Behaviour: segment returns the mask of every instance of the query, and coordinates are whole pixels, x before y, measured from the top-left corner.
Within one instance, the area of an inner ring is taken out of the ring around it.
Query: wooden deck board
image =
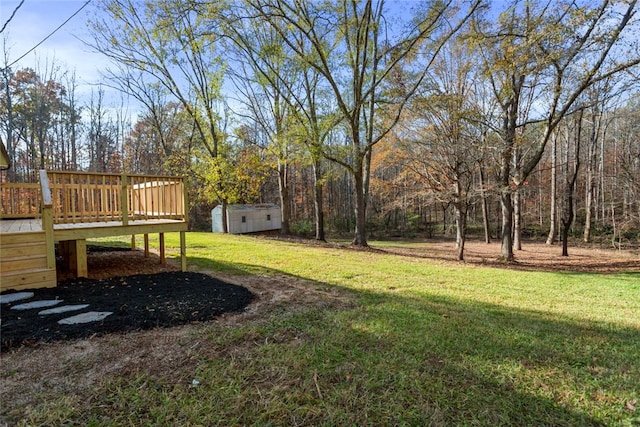
[[[172,232],[186,232],[188,227],[187,222],[178,220],[168,220],[150,219],[148,220],[141,220],[129,221],[128,226],[123,226],[121,221],[100,222],[65,224],[54,224],[54,242],[69,240],[85,239],[124,235]],[[14,219],[0,221],[0,239],[2,239],[2,234],[17,234],[43,231],[40,219]]]
[[[149,227],[161,229],[165,226],[172,228],[181,224],[186,224],[186,222],[179,220],[172,220],[151,219],[147,220],[133,220],[128,222],[128,226],[124,227],[121,221],[95,222],[89,222],[69,224],[54,224],[54,232],[67,232],[73,230],[110,229],[111,228],[115,229],[133,227]],[[39,232],[43,231],[42,224],[40,219],[5,219],[0,221],[0,234]],[[114,235],[120,235],[117,231]]]
[[[90,222],[76,223],[58,224],[54,224],[54,230],[85,229],[94,228],[117,227],[123,227],[122,221],[104,221],[102,222]],[[184,221],[176,220],[149,219],[147,220],[128,220],[128,226],[159,225],[184,223]]]
[[[39,232],[43,231],[40,219],[4,219],[0,221],[0,233],[18,233],[35,232]]]

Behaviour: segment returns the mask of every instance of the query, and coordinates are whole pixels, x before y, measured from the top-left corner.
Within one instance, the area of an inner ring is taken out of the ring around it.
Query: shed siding
[[[276,230],[281,228],[281,215],[279,206],[275,205],[229,205],[227,208],[227,217],[230,234],[240,234]],[[223,232],[222,227],[222,207],[219,205],[212,210],[212,232]]]

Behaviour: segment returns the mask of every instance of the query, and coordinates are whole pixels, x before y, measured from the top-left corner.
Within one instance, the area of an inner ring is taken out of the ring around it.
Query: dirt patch
[[[569,257],[561,257],[561,246],[528,241],[523,243],[522,250],[514,250],[515,262],[509,263],[500,260],[500,242],[493,242],[489,244],[479,241],[469,241],[465,244],[464,263],[472,265],[505,268],[526,271],[548,271],[610,273],[629,271],[640,271],[640,250],[628,250],[622,251],[610,249],[577,246],[569,248]],[[400,255],[455,262],[457,253],[455,242],[448,240],[430,240],[417,243],[425,243],[416,247],[408,248],[404,245],[385,247],[383,251]]]
[[[151,251],[147,257],[143,250],[133,250],[126,248],[117,248],[94,245],[88,245],[87,250],[88,256],[87,263],[89,278],[94,279],[103,279],[118,276],[124,276],[136,274],[150,274],[180,270],[179,265],[169,261],[161,265],[158,255]],[[71,273],[66,273],[62,272],[62,260],[58,258],[58,280],[62,281],[72,277]]]
[[[500,242],[494,241],[488,244],[483,241],[471,238],[465,243],[464,261],[458,261],[455,241],[451,238],[411,239],[409,246],[406,239],[389,239],[383,244],[372,242],[370,247],[362,248],[349,244],[334,242],[323,242],[291,236],[261,236],[260,238],[286,241],[296,243],[341,249],[379,252],[383,253],[449,262],[462,263],[469,265],[503,268],[525,271],[552,271],[605,273],[628,272],[640,272],[640,249],[636,248],[621,250],[603,247],[597,244],[585,244],[581,242],[570,242],[568,258],[561,256],[561,244],[548,245],[537,241],[527,240],[522,244],[522,250],[514,250],[515,262],[506,262],[501,259]],[[392,243],[398,241],[397,247]]]

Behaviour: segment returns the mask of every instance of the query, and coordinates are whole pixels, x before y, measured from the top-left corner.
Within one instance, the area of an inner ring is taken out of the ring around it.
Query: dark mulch
[[[165,272],[163,273],[127,276],[104,279],[77,279],[60,282],[56,288],[29,289],[35,294],[31,299],[2,304],[0,331],[2,352],[18,346],[53,341],[83,338],[111,333],[150,329],[157,327],[170,327],[189,323],[208,321],[224,313],[242,311],[254,297],[250,291],[243,287],[226,283],[204,274],[184,272]],[[90,304],[85,310],[49,315],[38,315],[40,311],[47,308],[21,311],[9,309],[15,305],[31,301],[61,299],[65,302],[57,305]],[[102,321],[73,325],[59,325],[58,320],[87,311],[114,312]]]
[[[99,245],[95,245],[91,244],[92,245],[87,245],[87,252],[90,253],[113,252],[128,252],[132,250],[130,247],[106,246]]]

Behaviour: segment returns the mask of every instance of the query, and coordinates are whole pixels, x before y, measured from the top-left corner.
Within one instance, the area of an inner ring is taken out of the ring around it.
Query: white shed
[[[282,224],[280,206],[273,204],[264,204],[246,205],[234,204],[227,206],[227,218],[229,233],[236,234],[252,233],[280,229]],[[218,205],[211,211],[212,219],[212,232],[223,232],[222,219],[222,206]]]

